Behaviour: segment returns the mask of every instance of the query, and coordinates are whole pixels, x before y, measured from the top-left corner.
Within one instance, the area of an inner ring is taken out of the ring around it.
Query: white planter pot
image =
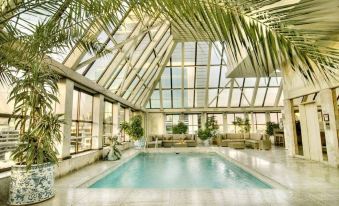
[[[12,166],[11,171],[11,179],[9,192],[9,196],[8,205],[23,205],[32,204],[44,201],[51,198],[55,196],[54,185],[54,166],[49,163],[44,163],[46,164],[33,165],[30,170],[26,171],[26,166],[16,165]]]
[[[203,143],[203,145],[207,147],[208,145],[209,147],[209,140],[204,140]]]
[[[145,144],[145,142],[144,138],[141,138],[141,139],[134,141],[134,145],[136,149],[140,149],[144,148]]]

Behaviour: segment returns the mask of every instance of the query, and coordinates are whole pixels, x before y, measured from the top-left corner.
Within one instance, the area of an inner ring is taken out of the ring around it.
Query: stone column
[[[61,127],[62,139],[56,146],[58,153],[58,158],[62,159],[66,159],[71,158],[70,151],[71,134],[72,118],[73,97],[74,83],[74,82],[68,79],[61,79],[58,83],[58,87],[59,91],[58,95],[59,103],[56,103],[55,108],[55,113],[58,114],[63,114],[63,117],[65,124],[62,124]]]
[[[93,101],[93,117],[92,136],[92,149],[102,149],[103,145],[103,125],[105,108],[104,99],[104,95],[100,94],[98,94],[94,96]]]
[[[201,116],[201,125],[202,129],[205,129],[205,124],[207,121],[207,113],[205,112],[203,112]]]
[[[119,134],[120,134],[120,116],[119,118],[120,114],[119,112],[120,110],[120,103],[113,103],[113,132],[112,130],[113,137],[116,136],[117,136],[120,138],[117,140],[121,141]]]
[[[292,100],[284,100],[284,112],[285,116],[283,120],[284,122],[284,130],[285,146],[288,151],[288,155],[293,156],[295,156],[296,155],[298,150],[297,139],[295,121],[294,110]]]
[[[320,95],[320,99],[321,107],[323,114],[328,114],[329,116],[329,120],[328,122],[322,121],[324,122],[324,126],[326,142],[327,152],[328,158],[328,162],[331,166],[338,167],[339,165],[339,156],[338,135],[339,121],[338,108],[336,100],[336,96],[335,91],[334,91],[330,89],[324,89],[326,90],[321,90],[319,94]],[[328,123],[328,125],[325,124]]]
[[[227,133],[228,128],[227,127],[227,113],[223,113],[223,133]]]

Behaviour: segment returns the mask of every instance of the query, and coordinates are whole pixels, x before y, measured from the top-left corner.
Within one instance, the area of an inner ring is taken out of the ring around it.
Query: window
[[[215,119],[216,120],[219,127],[218,130],[219,133],[223,133],[224,129],[223,131],[223,114],[208,114],[208,116],[206,117],[211,118],[213,115]]]
[[[235,127],[233,124],[234,120],[235,122],[236,117],[240,117],[240,118],[244,119],[245,115],[242,113],[230,113],[226,114],[227,116],[227,133],[235,133],[239,132],[239,128]]]
[[[103,145],[105,146],[110,144],[109,138],[112,137],[113,137],[113,104],[110,102],[105,101],[105,109],[103,125]]]
[[[9,118],[7,117],[0,117],[0,171],[2,171],[6,170],[10,168],[10,166],[14,164],[10,159],[11,152],[16,148],[19,138],[19,131],[15,129],[15,124],[13,119],[9,122],[8,123]]]
[[[167,114],[166,117],[165,125],[166,127],[166,133],[168,134],[172,134],[172,130],[173,126],[178,124],[179,123],[180,115],[178,114]]]
[[[254,125],[256,132],[263,133],[265,132],[266,128],[266,117],[265,113],[254,113],[253,116],[254,120],[252,121],[254,121]]]
[[[125,108],[121,107],[119,111],[119,125],[122,125],[120,124],[126,121],[125,118],[126,117],[125,114]],[[124,142],[128,140],[127,139],[124,131],[120,131],[120,141]]]
[[[273,113],[271,111],[270,116],[270,121],[276,123],[280,123],[282,118],[282,113],[279,112]]]
[[[92,129],[93,119],[92,115],[93,105],[93,96],[86,93],[78,90],[74,90],[73,95],[72,123],[71,132],[71,146],[70,150],[71,154],[86,151],[91,149],[92,143]]]
[[[188,127],[188,134],[195,134],[197,133],[199,128],[201,128],[201,115],[199,114],[185,114],[184,117],[184,122]]]

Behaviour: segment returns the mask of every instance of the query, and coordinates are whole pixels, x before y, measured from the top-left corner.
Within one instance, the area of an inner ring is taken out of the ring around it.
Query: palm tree
[[[257,74],[269,75],[271,71],[288,66],[302,74],[305,79],[312,82],[322,79],[338,78],[339,53],[337,48],[339,29],[339,19],[337,14],[339,2],[331,0],[318,1],[314,0],[287,1],[283,0],[143,0],[132,0],[136,5],[137,13],[140,18],[146,14],[153,16],[160,15],[161,19],[171,21],[173,33],[198,40],[202,38],[213,41],[222,41],[232,54],[234,58],[240,61],[247,55],[252,65],[259,65],[253,68]]]
[[[115,26],[119,23],[118,13],[122,13],[126,12],[126,5],[120,0],[46,0],[42,1],[38,0],[1,0],[0,5],[0,84],[7,83],[13,79],[12,73],[13,68],[28,70],[34,61],[37,65],[48,55],[63,52],[63,49],[72,45],[77,44],[80,48],[94,52],[98,51],[105,52],[101,47],[100,43],[95,38],[95,34],[97,30],[107,29],[110,25]]]

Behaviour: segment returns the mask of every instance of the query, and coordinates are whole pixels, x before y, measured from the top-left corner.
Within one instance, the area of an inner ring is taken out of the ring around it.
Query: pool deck
[[[50,200],[36,205],[57,206],[92,206],[131,205],[232,205],[339,205],[339,169],[329,167],[325,164],[311,161],[288,157],[285,150],[281,148],[274,148],[269,151],[262,151],[249,149],[241,150],[236,150],[228,148],[210,147],[198,147],[196,148],[170,148],[148,149],[149,152],[188,152],[192,151],[197,152],[216,152],[231,160],[245,168],[251,173],[256,174],[276,185],[276,189],[249,189],[245,190],[223,189],[91,189],[83,187],[97,179],[103,174],[127,160],[138,153],[140,151],[130,150],[124,152],[122,160],[114,162],[104,161],[100,161],[68,175],[56,180],[56,196]]]

